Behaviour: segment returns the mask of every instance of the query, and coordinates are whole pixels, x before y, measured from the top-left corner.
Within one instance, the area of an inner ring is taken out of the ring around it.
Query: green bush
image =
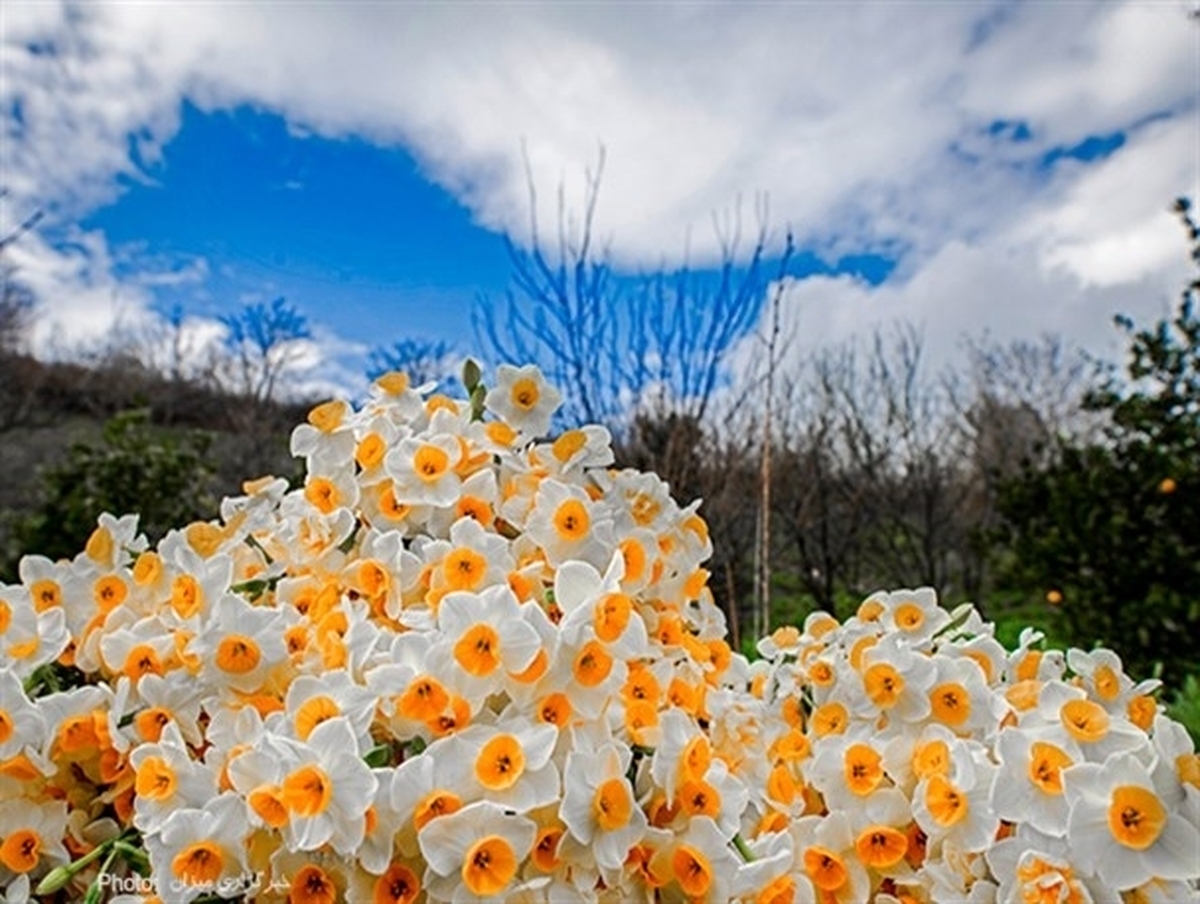
[[[68,450],[64,459],[41,473],[41,497],[37,508],[14,523],[9,559],[4,570],[11,581],[21,554],[33,551],[51,558],[71,557],[81,549],[95,527],[100,512],[140,514],[139,527],[154,542],[168,530],[216,513],[212,470],[208,462],[209,438],[200,432],[183,433],[152,428],[147,411],[141,410],[118,413],[105,424],[100,441],[93,443],[77,443]]]
[[[1062,438],[1044,466],[1027,465],[1019,476],[1001,484],[997,506],[1005,524],[997,538],[1002,546],[1004,585],[1025,593],[1030,600],[1053,596],[1058,604],[1057,621],[1069,643],[1086,649],[1100,644],[1117,650],[1134,676],[1160,674],[1173,686],[1200,668],[1195,656],[1195,639],[1200,636],[1200,321],[1194,310],[1200,278],[1186,288],[1176,316],[1139,331],[1128,318],[1117,317],[1118,326],[1129,336],[1129,358],[1124,376],[1111,372],[1085,405],[1104,418],[1107,426],[1100,441],[1084,443]],[[1200,233],[1189,217],[1187,202],[1177,205],[1193,243],[1192,257],[1200,269]]]

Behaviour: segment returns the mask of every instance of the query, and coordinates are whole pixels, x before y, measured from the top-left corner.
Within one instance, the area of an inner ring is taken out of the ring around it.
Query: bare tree
[[[557,240],[548,248],[536,222],[537,196],[532,173],[528,173],[531,233],[528,251],[509,238],[507,246],[513,269],[513,284],[503,299],[481,298],[472,312],[478,340],[499,360],[539,363],[550,379],[565,391],[564,417],[572,422],[603,422],[621,433],[639,411],[672,412],[701,422],[722,375],[725,360],[734,343],[748,331],[758,315],[762,296],[762,267],[767,248],[766,205],[761,198],[757,206],[757,230],[748,253],[743,259],[741,210],[714,222],[722,253],[716,272],[695,272],[689,266],[628,278],[614,271],[606,251],[597,247],[594,225],[604,161],[603,148],[596,169],[587,173],[582,219],[576,229],[569,222],[563,188],[559,186]]]
[[[249,303],[236,312],[220,318],[228,331],[226,345],[230,355],[227,365],[228,388],[241,395],[258,407],[275,400],[279,381],[303,356],[303,341],[312,337],[306,316],[280,296],[269,304]]]
[[[462,357],[449,342],[441,340],[434,340],[415,337],[409,337],[395,341],[390,345],[377,347],[370,354],[368,373],[373,379],[388,371],[401,371],[407,374],[413,386],[433,381],[443,384],[454,381]]]
[[[26,217],[6,234],[0,237],[0,354],[10,354],[19,350],[24,340],[34,305],[33,293],[17,276],[17,268],[6,259],[7,252],[12,245],[37,225],[45,213],[39,209]],[[0,201],[8,196],[10,190],[0,187]]]

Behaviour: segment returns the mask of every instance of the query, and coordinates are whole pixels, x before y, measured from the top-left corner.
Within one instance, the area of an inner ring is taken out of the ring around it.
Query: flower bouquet
[[[1200,869],[1200,762],[1187,735],[1109,651],[1042,652],[1032,630],[1007,651],[971,605],[946,612],[929,589],[872,594],[844,623],[823,612],[760,640],[753,663],[727,644],[725,619],[706,587],[710,537],[696,504],[680,507],[655,475],[614,469],[608,431],[589,425],[544,441],[560,397],[535,368],[500,367],[490,391],[468,364],[465,399],[448,398],[392,372],[378,379],[361,408],[337,400],[317,406],[291,436],[307,467],[303,487],[264,477],[222,503],[219,518],[180,527],[151,549],[132,516],[104,516],[74,561],[24,557],[18,585],[0,586],[0,885],[7,901],[289,901],[297,904],[516,901],[904,902],[1113,902],[1194,900]]]

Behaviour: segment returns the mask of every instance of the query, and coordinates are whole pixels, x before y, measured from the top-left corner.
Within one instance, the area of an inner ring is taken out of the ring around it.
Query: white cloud
[[[842,280],[814,280],[795,289],[808,298],[833,291],[851,301],[820,315],[834,334],[867,318],[905,313],[947,332],[976,321],[1015,330],[1082,329],[1084,298],[1115,299],[1164,281],[1174,243],[1161,211],[1173,196],[1195,189],[1197,31],[1181,3],[913,4],[403,4],[31,3],[12,0],[3,19],[4,138],[0,164],[15,198],[66,219],[114,198],[118,176],[145,178],[130,155],[131,135],[142,159],[152,159],[178,127],[181,97],[212,109],[246,102],[283,113],[293,129],[404,146],[485,225],[526,233],[523,141],[540,195],[540,221],[553,224],[555,186],[562,182],[576,210],[599,143],[608,151],[596,230],[623,265],[652,267],[689,247],[693,262],[712,260],[719,250],[709,217],[765,191],[776,223],[791,223],[804,243],[832,256],[886,246],[907,250],[894,284],[872,291]],[[114,305],[145,305],[145,287],[113,276],[101,237],[85,255],[39,247],[24,263],[47,288],[70,289],[73,325],[102,320]],[[1048,173],[1036,163],[1049,150],[1122,130],[1130,140],[1101,165],[1061,161]],[[1026,123],[1031,134],[1021,143],[987,131],[998,120]],[[1000,304],[1000,286],[1019,296]]]

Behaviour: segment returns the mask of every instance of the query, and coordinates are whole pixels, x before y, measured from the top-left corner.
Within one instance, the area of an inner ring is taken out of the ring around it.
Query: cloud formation
[[[749,231],[755,193],[769,197],[772,223],[791,225],[803,245],[830,257],[881,249],[902,258],[892,285],[873,291],[839,279],[800,283],[810,317],[826,308],[859,323],[858,304],[832,305],[827,293],[862,294],[862,311],[909,310],[948,328],[982,322],[1080,328],[1069,300],[1084,292],[1119,301],[1169,276],[1178,239],[1164,210],[1174,196],[1197,189],[1196,85],[1198,34],[1183,3],[1148,4],[1130,1],[1059,4],[819,4],[516,4],[8,4],[3,27],[4,174],[17,202],[42,205],[64,220],[113,200],[123,179],[140,179],[178,127],[182,97],[210,110],[244,103],[282,113],[296,131],[403,146],[486,227],[528,235],[525,157],[539,192],[539,222],[553,224],[557,185],[577,212],[601,144],[608,155],[595,227],[619,265],[635,268],[676,261],[686,248],[693,263],[713,262],[722,249],[710,226],[713,213],[741,208]],[[101,236],[76,256],[44,264],[45,279],[56,276],[80,298],[141,295],[112,275]],[[1081,161],[1068,152],[1090,137],[1120,135],[1124,143],[1102,161]],[[1002,304],[995,289],[1002,285],[1054,304]],[[950,305],[936,289],[944,283],[964,291]]]

